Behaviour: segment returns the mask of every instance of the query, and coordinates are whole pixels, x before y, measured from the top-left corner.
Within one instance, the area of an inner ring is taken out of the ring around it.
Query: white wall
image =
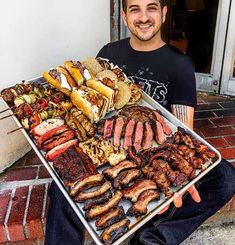
[[[110,12],[109,1],[105,0],[72,0],[68,1],[64,0],[8,0],[6,1],[1,1],[0,16],[0,62],[1,66],[0,79],[0,90],[23,80],[33,78],[41,75],[43,71],[50,68],[61,64],[68,59],[75,59],[82,60],[89,56],[95,56],[101,47],[109,41],[110,37]],[[15,128],[12,118],[11,120],[0,121],[0,146],[0,163],[5,164],[12,163],[21,155],[25,154],[27,144],[20,133],[16,133],[10,136],[6,136],[6,131]],[[0,103],[0,111],[4,108],[2,103]]]

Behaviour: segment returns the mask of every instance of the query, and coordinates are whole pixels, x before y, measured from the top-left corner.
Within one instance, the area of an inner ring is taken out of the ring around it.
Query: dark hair
[[[122,0],[122,7],[124,12],[126,12],[127,8],[127,0]],[[164,0],[159,0],[160,4],[163,9],[164,6]]]

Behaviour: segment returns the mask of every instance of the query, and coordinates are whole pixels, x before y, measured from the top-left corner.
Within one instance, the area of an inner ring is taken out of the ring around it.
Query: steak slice
[[[105,139],[107,139],[111,137],[112,135],[114,123],[115,120],[112,118],[111,119],[107,119],[105,122],[104,127],[104,133],[103,135]]]
[[[167,135],[171,135],[172,133],[172,131],[170,127],[168,126],[163,117],[158,111],[153,111],[153,113],[157,121],[160,122],[161,125],[165,134]]]
[[[135,148],[136,152],[139,152],[143,138],[144,126],[142,122],[140,121],[139,121],[136,126],[134,138],[134,142],[133,145]]]
[[[135,125],[135,121],[131,119],[128,123],[125,130],[124,144],[123,145],[124,149],[126,149],[127,150],[130,145],[131,147],[132,143],[132,136],[134,131]]]
[[[121,142],[120,143],[123,128],[124,124],[124,119],[122,117],[118,117],[116,120],[115,126],[114,129],[114,137],[113,142],[114,146],[120,146]]]
[[[149,122],[146,122],[145,125],[143,140],[142,147],[144,150],[148,149],[152,147],[152,142],[154,135],[152,128]]]
[[[155,138],[156,142],[160,145],[164,143],[166,139],[164,133],[163,128],[160,122],[159,121],[155,121],[154,128],[155,134]]]

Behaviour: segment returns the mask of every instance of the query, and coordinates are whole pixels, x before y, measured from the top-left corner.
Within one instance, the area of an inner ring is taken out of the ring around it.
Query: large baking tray
[[[181,127],[185,129],[187,133],[191,134],[195,139],[197,139],[209,147],[209,149],[213,151],[217,154],[218,158],[215,162],[209,164],[204,171],[199,173],[197,177],[189,182],[183,186],[173,189],[176,190],[181,194],[182,194],[191,186],[195,183],[215,167],[221,160],[221,156],[219,152],[212,146],[197,134],[189,128],[176,118],[168,111],[145,93],[143,92],[141,101],[138,104],[143,105],[160,110],[163,116],[167,119],[170,126],[173,132],[177,131],[177,127]],[[33,140],[27,132],[26,130],[22,129],[21,130],[23,134],[46,168],[74,211],[85,227],[97,245],[102,245],[103,243],[99,236],[100,232],[96,231],[95,227],[94,222],[89,222],[85,219],[84,212],[82,209],[82,204],[75,203],[69,195],[65,186],[60,178],[50,163],[44,157],[44,152],[38,150]],[[151,202],[148,206],[148,214],[137,220],[135,217],[128,217],[131,222],[129,231],[112,244],[117,245],[124,241],[142,226],[173,201],[173,197],[166,200],[165,199],[162,193],[160,200]],[[130,201],[123,200],[119,205],[123,206],[125,211],[130,207]],[[44,82],[43,77],[39,77],[28,81],[32,83],[35,82]],[[17,125],[20,127],[22,126],[18,119],[14,115],[13,117]],[[9,107],[6,102],[5,103],[7,107]]]

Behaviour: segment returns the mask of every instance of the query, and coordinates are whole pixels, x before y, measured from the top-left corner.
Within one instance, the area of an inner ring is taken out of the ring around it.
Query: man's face
[[[127,25],[130,31],[134,37],[142,41],[148,41],[155,37],[156,35],[160,34],[160,29],[162,24],[165,20],[166,12],[167,12],[167,8],[165,6],[162,10],[159,0],[127,0],[127,8],[126,13],[122,13],[125,24]]]

